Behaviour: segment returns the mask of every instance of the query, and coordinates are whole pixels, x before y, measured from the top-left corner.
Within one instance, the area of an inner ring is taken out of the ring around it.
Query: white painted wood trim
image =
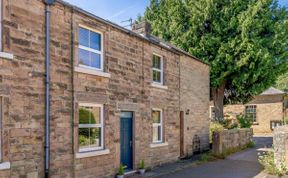
[[[106,150],[92,151],[90,152],[76,153],[75,157],[78,159],[90,157],[100,156],[103,155],[110,154],[110,150],[108,149],[104,149]]]
[[[154,143],[150,144],[150,148],[154,148],[168,146],[169,145],[168,142],[163,142],[165,143]]]
[[[151,83],[151,86],[157,88],[161,89],[168,90],[168,86],[166,86],[156,83],[152,82],[154,83]]]
[[[111,74],[107,73],[97,70],[90,69],[82,67],[76,67],[73,69],[77,72],[87,74],[98,76],[107,78],[111,78]]]
[[[14,55],[10,53],[2,52],[0,52],[0,58],[11,59],[11,60],[14,59]]]
[[[1,163],[0,164],[0,170],[5,170],[10,169],[11,165],[10,162],[3,162]]]

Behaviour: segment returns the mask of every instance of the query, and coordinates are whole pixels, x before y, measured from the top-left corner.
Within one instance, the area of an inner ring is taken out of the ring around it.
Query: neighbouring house
[[[253,119],[253,132],[257,134],[266,133],[272,133],[273,129],[279,125],[283,125],[286,111],[288,107],[287,102],[287,98],[285,92],[272,87],[269,88],[259,95],[254,97],[254,99],[246,104],[236,104],[226,105],[224,108],[224,112],[225,118],[232,119],[236,119],[237,115],[247,115]],[[213,112],[213,107],[210,107],[210,118],[215,116]]]
[[[82,177],[89,178],[114,177],[116,170],[122,162],[130,170],[136,170],[141,160],[145,160],[146,167],[152,167],[177,160],[181,157],[189,156],[209,148],[209,66],[200,60],[177,48],[157,38],[150,35],[150,24],[144,22],[134,26],[132,31],[128,30],[96,16],[79,8],[60,0],[20,0],[1,0],[0,51],[0,135],[0,177],[11,178],[37,178],[50,177],[61,178]]]

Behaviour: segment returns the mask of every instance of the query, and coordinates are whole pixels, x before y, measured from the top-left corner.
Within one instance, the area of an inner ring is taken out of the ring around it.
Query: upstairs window
[[[93,31],[89,29],[83,28],[85,27],[80,27],[79,30],[79,52],[78,50],[79,56],[79,66],[103,71],[103,45],[102,47],[103,41],[102,43],[103,38],[101,33],[99,32]]]
[[[245,106],[245,113],[247,117],[252,118],[250,119],[254,122],[257,122],[257,109],[256,105],[249,105]]]
[[[162,143],[163,141],[163,125],[162,110],[158,109],[153,109],[152,112],[153,128],[153,143]]]
[[[104,134],[103,129],[103,105],[93,104],[80,104],[79,109],[79,152],[83,152],[100,150],[104,149],[103,142]]]
[[[153,57],[153,82],[159,84],[163,85],[163,58],[160,56],[154,54]]]

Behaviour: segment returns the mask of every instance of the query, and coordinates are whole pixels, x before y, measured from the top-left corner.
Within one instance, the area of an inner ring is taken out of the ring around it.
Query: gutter
[[[54,4],[55,0],[43,0],[45,4],[45,37],[46,35],[45,42],[45,147],[44,145],[45,153],[45,178],[49,178],[50,158],[50,17],[51,15],[50,6]]]

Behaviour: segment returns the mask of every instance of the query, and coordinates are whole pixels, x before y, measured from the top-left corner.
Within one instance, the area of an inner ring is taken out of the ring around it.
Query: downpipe
[[[45,39],[45,147],[44,145],[45,153],[45,178],[49,178],[50,158],[50,17],[51,15],[50,6],[54,4],[55,0],[44,0],[45,6],[45,34],[46,38]]]

